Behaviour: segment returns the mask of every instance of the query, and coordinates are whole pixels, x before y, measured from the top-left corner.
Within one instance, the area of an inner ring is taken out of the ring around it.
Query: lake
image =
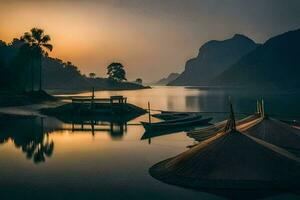
[[[124,124],[113,124],[106,122],[99,122],[92,131],[90,125],[86,124],[83,127],[79,124],[72,125],[50,117],[41,118],[37,117],[29,117],[25,119],[3,119],[0,123],[0,185],[1,199],[30,199],[34,198],[49,199],[187,199],[224,199],[225,197],[214,192],[196,191],[162,183],[150,176],[148,170],[151,166],[158,162],[187,150],[187,146],[195,143],[193,139],[189,137],[183,132],[156,137],[149,140],[140,140],[144,132],[143,127],[138,125],[139,121],[148,121],[148,115],[144,115]],[[188,111],[197,111],[204,112],[203,115],[214,117],[214,122],[225,119],[229,108],[229,96],[233,103],[235,111],[239,118],[255,112],[257,99],[264,99],[266,111],[269,115],[280,119],[299,120],[300,103],[300,95],[295,93],[266,92],[262,93],[257,93],[245,90],[224,90],[208,88],[184,87],[155,87],[151,89],[128,91],[100,91],[95,93],[98,98],[108,97],[114,95],[122,95],[128,97],[128,102],[144,108],[150,102],[153,113],[157,110]],[[265,197],[269,199],[278,199],[287,198],[296,199],[300,197],[290,193],[281,193]],[[77,95],[90,95],[90,93],[83,93]]]

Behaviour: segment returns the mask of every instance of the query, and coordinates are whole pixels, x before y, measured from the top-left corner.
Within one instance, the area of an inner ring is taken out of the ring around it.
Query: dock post
[[[92,111],[94,107],[95,91],[94,86],[93,88],[92,86],[92,93],[91,106]]]
[[[150,102],[148,102],[148,111],[149,123],[151,123],[151,115],[150,106]]]
[[[91,124],[92,134],[94,137],[95,133],[94,127],[95,125],[94,120],[91,120]]]

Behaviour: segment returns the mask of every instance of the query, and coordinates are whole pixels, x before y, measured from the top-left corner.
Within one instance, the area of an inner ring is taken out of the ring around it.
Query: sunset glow
[[[300,199],[300,80],[300,0],[0,0],[0,195],[0,200],[39,199],[48,200],[59,199],[86,200],[101,199],[117,200],[138,199],[144,200],[161,199],[175,200],[196,199]]]
[[[258,8],[254,3],[243,13],[239,12],[247,5],[238,5],[234,8],[228,3],[223,6],[213,1],[201,1],[194,6],[188,3],[183,5],[176,1],[165,2],[158,5],[147,0],[144,4],[138,1],[130,1],[126,3],[122,1],[88,1],[84,2],[78,1],[17,1],[0,1],[0,39],[8,42],[34,27],[41,27],[51,36],[54,49],[50,56],[71,61],[79,67],[83,73],[95,72],[98,76],[105,76],[105,68],[111,61],[118,61],[123,63],[127,69],[129,79],[140,77],[151,82],[167,75],[170,71],[175,72],[181,72],[187,59],[197,55],[199,47],[205,42],[211,39],[223,39],[237,33],[246,34],[259,42],[264,41],[267,37],[280,33],[284,29],[295,27],[300,18],[294,18],[287,23],[283,20],[293,14],[298,10],[288,11],[285,7],[274,5],[272,16],[264,12],[264,3]],[[271,17],[279,17],[279,12],[282,20],[279,27],[273,26],[271,30],[269,27],[273,24]],[[236,18],[239,14],[245,15],[244,19]],[[249,21],[248,18],[255,12],[255,17]],[[261,21],[254,26],[257,17]],[[224,12],[230,12],[225,16]],[[260,28],[260,32],[255,31]]]

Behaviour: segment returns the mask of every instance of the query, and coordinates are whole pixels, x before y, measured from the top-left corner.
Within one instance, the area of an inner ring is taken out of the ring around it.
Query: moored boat
[[[153,114],[152,116],[159,119],[166,120],[170,120],[186,117],[191,115],[188,113],[162,113],[160,114]]]
[[[200,117],[199,113],[200,114],[199,112],[187,112],[171,111],[161,111],[161,113],[159,114],[152,114],[153,117],[164,120],[171,120],[175,119],[182,118],[194,115],[199,115]]]
[[[212,118],[208,118],[202,119],[202,117],[198,115],[194,115],[192,116],[191,116],[174,120],[172,120],[161,122],[155,123],[141,122],[144,127],[146,131],[167,130],[175,129],[181,127],[186,127],[200,125],[206,124],[212,120]]]

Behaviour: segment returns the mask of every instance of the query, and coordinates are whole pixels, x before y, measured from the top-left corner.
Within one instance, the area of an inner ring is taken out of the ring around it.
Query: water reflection
[[[118,140],[122,139],[124,135],[127,130],[127,122],[125,121],[114,122],[110,121],[88,120],[90,121],[73,121],[69,124],[64,125],[64,130],[70,130],[73,132],[88,132],[92,134],[94,136],[96,132],[104,132],[109,133],[112,139],[117,140]],[[71,125],[71,128],[68,127]]]
[[[46,161],[46,158],[50,158],[52,156],[54,149],[54,142],[49,139],[49,135],[48,133],[49,129],[44,129],[44,118],[30,117],[26,117],[21,119],[19,118],[7,118],[1,119],[0,124],[0,144],[4,144],[11,140],[14,144],[16,148],[21,149],[28,159],[32,160],[36,164]]]
[[[29,116],[25,117],[15,116],[2,116],[0,119],[0,144],[3,145],[11,141],[13,142],[15,147],[23,152],[26,156],[26,158],[32,160],[36,164],[43,163],[54,154],[54,142],[49,135],[58,131],[67,131],[73,134],[86,133],[90,134],[93,136],[97,133],[107,133],[114,140],[122,140],[127,130],[127,123],[126,119],[121,119],[113,121],[103,121],[95,119],[84,120],[80,119],[63,122],[55,118]]]

